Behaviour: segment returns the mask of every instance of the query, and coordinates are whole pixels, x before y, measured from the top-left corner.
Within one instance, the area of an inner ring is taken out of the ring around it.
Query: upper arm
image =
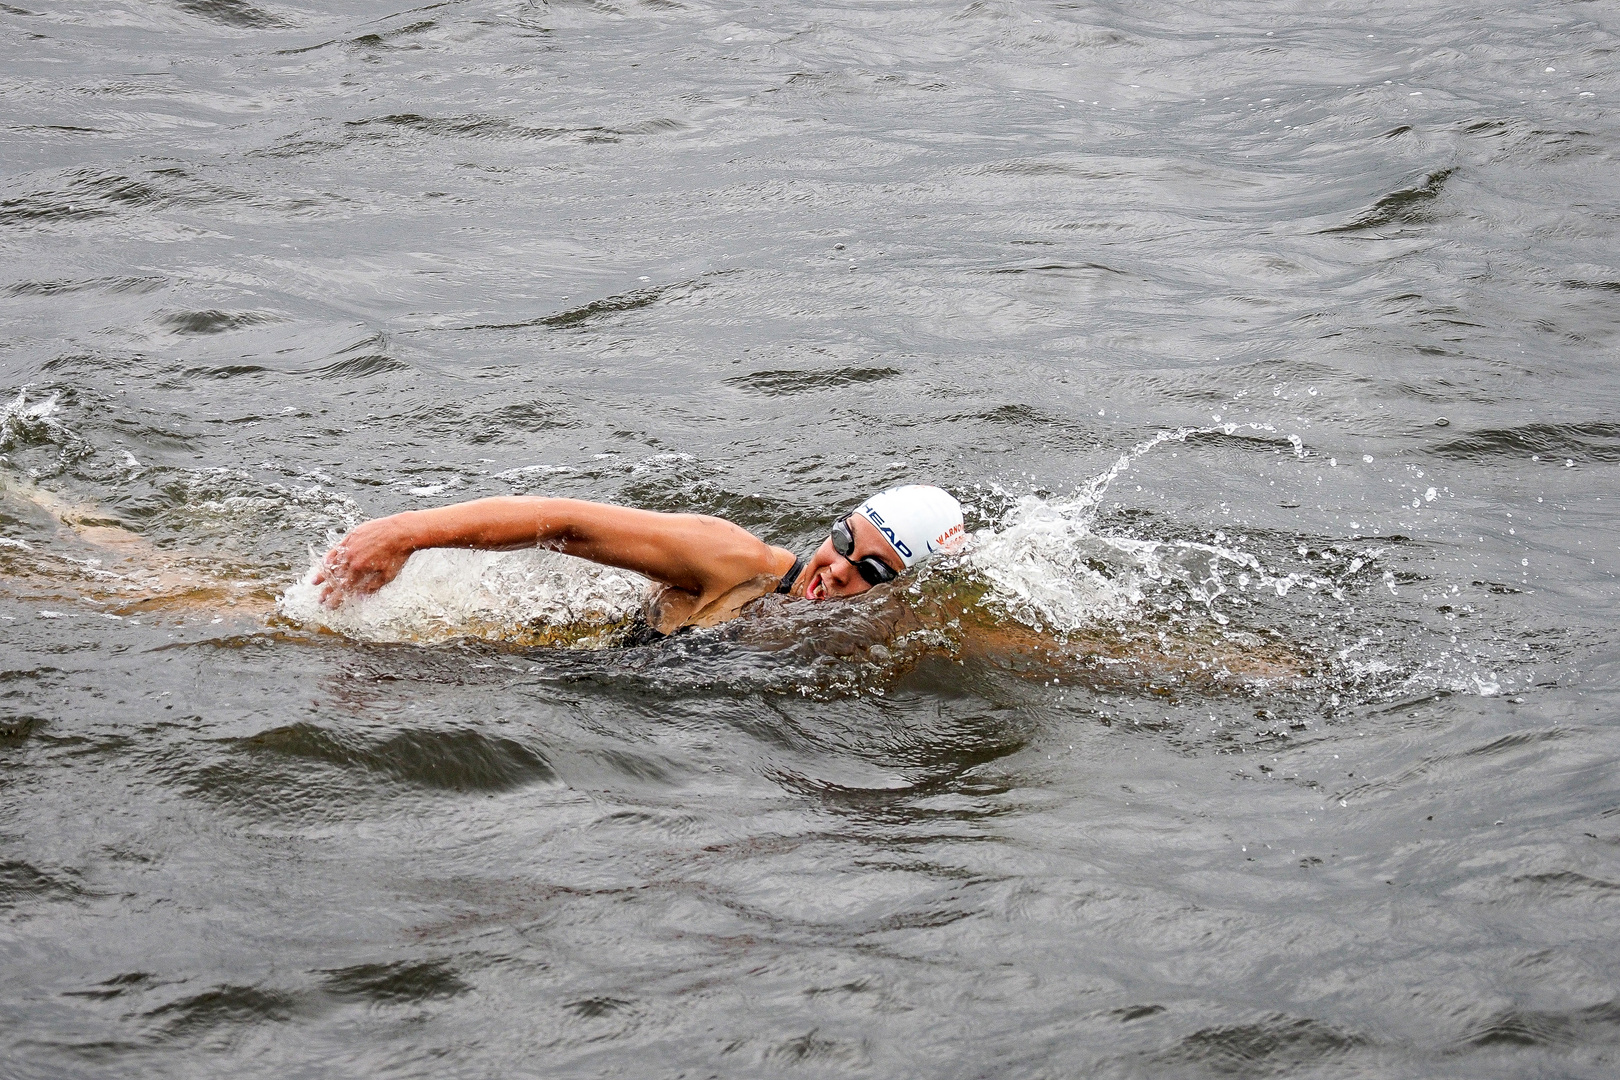
[[[350,549],[348,561],[393,563],[381,580],[389,580],[411,551],[434,547],[468,547],[497,550],[542,545],[592,561],[631,570],[708,602],[739,583],[772,570],[772,549],[741,527],[722,519],[702,515],[661,513],[578,500],[527,496],[504,496],[397,515],[360,525],[341,543]]]
[[[733,522],[705,515],[665,513],[571,500],[553,500],[569,523],[555,535],[563,552],[593,561],[630,570],[702,598],[711,598],[748,579],[772,571],[772,548]]]

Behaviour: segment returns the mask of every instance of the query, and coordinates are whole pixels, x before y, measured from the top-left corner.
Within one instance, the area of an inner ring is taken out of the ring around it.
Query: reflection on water
[[[109,4],[9,4],[0,273],[0,913],[6,921],[5,1058],[20,1075],[349,1072],[590,1075],[662,1068],[672,1075],[1264,1075],[1327,1072],[1609,1075],[1616,1027],[1615,526],[1613,18],[1597,5],[1333,10],[923,3],[889,7],[487,2],[409,8],[122,0]],[[363,517],[495,493],[555,494],[722,515],[800,551],[865,492],[914,479],[963,495],[975,540],[964,553],[847,604],[760,603],[737,623],[644,647],[614,645],[646,583],[547,553],[425,553],[371,602],[323,613],[305,583],[313,555]]]

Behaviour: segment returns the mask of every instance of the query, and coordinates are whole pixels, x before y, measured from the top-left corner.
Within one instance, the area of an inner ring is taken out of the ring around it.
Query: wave
[[[226,26],[242,29],[273,29],[285,28],[294,25],[284,18],[266,11],[242,0],[177,0],[177,6],[183,11]]]
[[[1566,424],[1529,423],[1509,428],[1476,430],[1430,448],[1429,452],[1438,456],[1480,464],[1517,463],[1528,457],[1535,461],[1542,455],[1558,459],[1550,464],[1577,463],[1611,463],[1620,460],[1620,424],[1594,420]]]

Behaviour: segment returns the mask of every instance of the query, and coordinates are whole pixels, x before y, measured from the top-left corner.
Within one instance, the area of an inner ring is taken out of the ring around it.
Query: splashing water
[[[993,586],[985,601],[1033,628],[1061,633],[1099,622],[1135,621],[1154,613],[1203,611],[1214,623],[1225,626],[1231,619],[1216,602],[1239,588],[1249,597],[1286,596],[1297,587],[1343,599],[1343,583],[1309,571],[1268,569],[1256,555],[1224,545],[1182,540],[1160,541],[1097,534],[1093,529],[1093,505],[1083,499],[1054,502],[1027,495],[1014,506],[1001,530],[978,532],[961,563]],[[1355,574],[1384,552],[1382,548],[1369,548],[1351,560],[1346,572]]]
[[[540,548],[506,553],[434,548],[413,554],[397,578],[373,595],[349,598],[336,610],[321,606],[313,579],[320,560],[313,552],[310,570],[279,599],[280,614],[298,622],[366,641],[431,643],[466,637],[480,637],[520,644],[549,644],[596,648],[614,644],[615,632],[644,607],[652,583],[630,572],[602,567]]]
[[[1239,641],[1258,633],[1319,660],[1321,684],[1337,707],[1340,690],[1355,701],[1387,700],[1438,691],[1486,696],[1515,693],[1534,684],[1535,649],[1550,647],[1550,637],[1499,632],[1488,619],[1475,620],[1492,593],[1475,568],[1437,608],[1419,591],[1402,590],[1391,544],[1313,540],[1298,535],[1248,552],[1217,531],[1210,542],[1151,539],[1097,532],[1096,518],[1109,484],[1145,453],[1204,434],[1234,434],[1232,425],[1163,431],[1121,455],[1112,466],[1066,498],[1020,497],[1002,514],[996,528],[979,531],[956,564],[990,586],[979,602],[998,615],[1057,636],[1099,627],[1128,636],[1188,632]],[[1287,437],[1296,460],[1311,456],[1297,435]]]
[[[1094,517],[1110,484],[1137,460],[1160,446],[1207,434],[1233,434],[1241,427],[1270,432],[1272,425],[1228,425],[1162,431],[1120,455],[1111,467],[1084,484],[1072,498],[1051,500],[1025,495],[1005,514],[998,529],[977,532],[961,563],[992,586],[984,601],[1009,616],[1035,628],[1062,634],[1093,623],[1135,622],[1150,614],[1202,611],[1216,624],[1226,626],[1230,617],[1218,609],[1217,600],[1237,587],[1252,595],[1272,593],[1281,598],[1298,586],[1342,598],[1341,584],[1319,574],[1298,571],[1272,572],[1256,555],[1217,543],[1148,540],[1095,533]],[[1370,548],[1351,564],[1350,573],[1357,572],[1383,552]],[[1307,455],[1297,436],[1289,437],[1297,458]]]
[[[30,405],[25,388],[0,411],[0,452],[17,446],[46,441],[65,442],[71,434],[55,417],[60,410],[59,395],[54,393],[48,398]]]

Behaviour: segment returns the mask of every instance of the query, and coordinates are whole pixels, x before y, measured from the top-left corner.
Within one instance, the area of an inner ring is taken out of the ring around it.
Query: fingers
[[[387,545],[377,543],[375,537],[367,540],[366,525],[362,525],[338,541],[322,558],[310,581],[318,589],[318,603],[329,609],[337,609],[348,597],[370,595],[386,585],[398,574],[408,554],[398,555]]]
[[[311,583],[318,586],[317,598],[321,605],[330,609],[338,609],[349,597],[371,595],[391,581],[394,575],[376,570],[355,570],[351,565],[340,568],[330,568],[318,573]]]
[[[335,610],[351,597],[367,595],[376,591],[375,586],[367,587],[363,582],[342,582],[329,580],[317,592],[318,602],[324,607]]]
[[[340,605],[344,597],[344,583],[336,574],[318,574],[314,582],[318,587],[317,598],[320,605],[330,609],[335,609]]]
[[[322,558],[311,580],[311,584],[318,587],[317,598],[319,605],[334,610],[341,605],[346,593],[352,586],[353,574],[350,565],[349,556],[343,541],[339,541]]]

